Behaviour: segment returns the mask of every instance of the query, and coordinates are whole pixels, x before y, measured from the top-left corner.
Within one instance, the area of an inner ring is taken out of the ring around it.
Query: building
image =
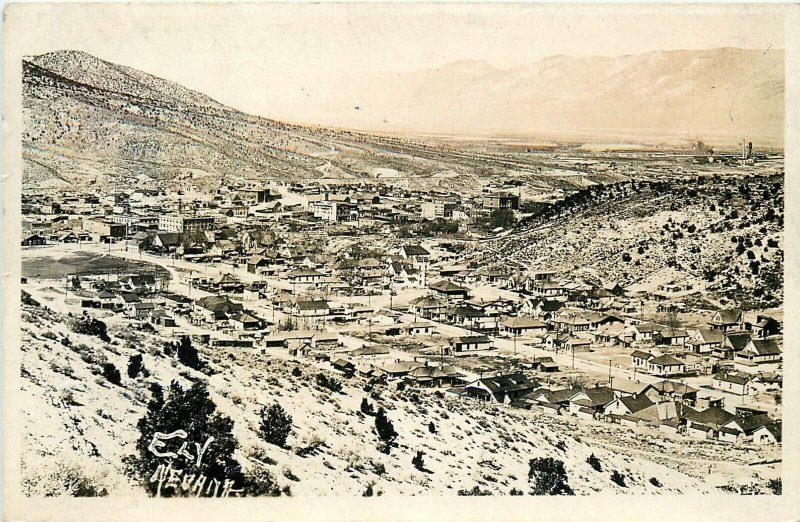
[[[540,384],[521,373],[502,375],[493,377],[481,378],[465,386],[466,396],[488,402],[496,402],[502,404],[509,404],[516,401],[520,398],[531,393],[540,388]]]
[[[357,222],[359,218],[358,207],[351,203],[340,201],[325,201],[316,201],[309,203],[309,208],[314,216],[324,221],[347,223]]]
[[[734,354],[734,366],[737,371],[748,373],[773,372],[779,368],[782,358],[780,349],[775,341],[771,340],[755,339],[751,339],[743,350]]]
[[[482,335],[477,335],[473,336],[467,336],[457,337],[450,339],[450,352],[454,354],[482,350],[488,350],[492,348],[492,341],[488,336]]]
[[[237,195],[241,200],[244,203],[248,205],[253,205],[261,203],[266,203],[276,199],[276,195],[272,194],[270,189],[243,188],[238,190],[237,191]]]
[[[452,219],[454,216],[454,212],[458,207],[457,203],[451,202],[433,202],[431,203],[423,203],[421,206],[421,216],[426,219]]]
[[[84,228],[88,231],[97,234],[102,237],[106,237],[121,238],[127,236],[127,225],[120,223],[115,223],[111,221],[103,219],[88,219],[84,221]]]
[[[648,360],[647,364],[649,373],[660,376],[678,375],[686,373],[686,367],[685,363],[668,354],[657,357],[654,357]]]
[[[167,232],[182,233],[204,231],[212,230],[215,228],[216,218],[212,216],[193,216],[171,215],[159,216],[158,229]]]
[[[482,202],[483,207],[491,210],[500,209],[519,210],[520,196],[502,192],[487,195],[483,197]]]
[[[743,374],[722,372],[716,374],[713,376],[712,387],[719,390],[739,395],[748,395],[750,390],[749,384],[751,379],[749,375]]]

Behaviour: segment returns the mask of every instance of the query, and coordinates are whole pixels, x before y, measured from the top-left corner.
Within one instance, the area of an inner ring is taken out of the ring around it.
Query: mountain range
[[[23,183],[25,187],[50,188],[73,184],[140,183],[215,186],[230,178],[255,179],[270,177],[283,179],[376,177],[383,171],[429,178],[437,174],[484,176],[508,174],[505,158],[483,158],[477,167],[472,154],[432,138],[413,138],[414,134],[552,136],[591,139],[719,140],[731,144],[746,136],[760,145],[782,146],[784,117],[783,52],[723,48],[707,51],[672,51],[614,58],[549,57],[525,68],[501,69],[482,61],[461,61],[433,69],[398,75],[375,74],[360,84],[329,93],[325,107],[315,107],[311,97],[306,110],[319,115],[317,125],[296,125],[244,113],[171,81],[101,59],[81,51],[58,51],[23,59]],[[514,165],[518,172],[536,173],[537,167],[523,163]],[[341,130],[348,126],[374,132]],[[374,129],[394,132],[375,134]]]
[[[312,106],[314,97],[309,98],[308,114],[327,114],[323,122],[375,129],[403,128],[422,132],[467,134],[532,134],[581,138],[669,139],[673,141],[696,138],[714,139],[732,143],[744,137],[773,146],[782,145],[784,120],[784,52],[779,50],[720,48],[711,50],[663,51],[616,57],[583,57],[551,56],[527,66],[502,69],[483,61],[469,60],[447,64],[441,67],[402,74],[376,75],[342,93],[339,111]]]

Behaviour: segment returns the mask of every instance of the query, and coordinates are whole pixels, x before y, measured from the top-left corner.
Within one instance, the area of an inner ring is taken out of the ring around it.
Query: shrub
[[[423,470],[424,468],[424,461],[423,457],[424,453],[421,451],[417,451],[415,456],[412,459],[412,464],[415,468],[419,470]]]
[[[143,362],[143,358],[141,354],[137,354],[130,357],[128,365],[127,372],[129,378],[134,379],[139,375],[144,368]]]
[[[259,466],[253,471],[247,475],[246,484],[244,489],[243,496],[250,496],[254,497],[261,496],[277,497],[281,495],[281,490],[273,474],[263,466]]]
[[[33,467],[23,460],[21,466],[21,484],[22,492],[28,497],[59,497],[63,496],[84,497],[98,497],[107,496],[107,489],[102,483],[104,476],[89,476],[83,468],[76,464],[62,461],[38,463]]]
[[[291,375],[294,377],[300,377],[302,374],[302,372],[299,367],[294,367],[292,370]]]
[[[118,386],[121,385],[121,375],[119,371],[114,364],[110,363],[104,363],[102,371],[102,375],[111,383]]]
[[[292,430],[292,418],[277,402],[266,408],[262,408],[260,413],[261,419],[259,430],[260,435],[263,440],[269,443],[283,448],[287,439]]]
[[[592,453],[587,459],[586,461],[595,471],[600,472],[602,471],[602,468],[600,460]]]
[[[339,381],[334,378],[330,378],[321,372],[316,375],[316,383],[320,386],[336,393],[340,392],[342,389],[342,385]]]
[[[77,333],[99,337],[103,342],[110,342],[110,338],[107,333],[107,327],[105,323],[97,319],[86,316],[80,319],[74,320],[70,323],[71,330]]]
[[[772,479],[768,481],[767,486],[774,495],[782,495],[782,481],[781,477],[776,479]]]
[[[524,492],[521,490],[516,488],[512,488],[509,492],[509,495],[514,496],[520,496],[524,495]]]
[[[435,424],[431,421],[428,426],[428,429],[431,434],[436,433],[436,429]]]
[[[621,487],[626,487],[624,475],[620,473],[616,470],[614,470],[611,475],[611,480],[616,484]]]
[[[371,481],[362,495],[364,497],[371,497],[374,495],[373,484]]]
[[[662,487],[662,485],[659,480],[655,477],[651,477],[649,480],[649,481],[653,486],[658,487]]]
[[[380,439],[384,443],[383,446],[382,451],[388,454],[390,450],[391,446],[398,435],[393,426],[384,409],[380,408],[377,413],[375,419],[376,430]]]
[[[374,415],[374,409],[371,403],[370,404],[366,397],[364,397],[361,402],[360,409],[360,411],[366,415]]]
[[[481,490],[479,486],[475,485],[472,489],[468,490],[464,489],[459,490],[458,493],[459,496],[490,496],[492,495],[491,491],[487,490]]]
[[[380,462],[379,462],[374,465],[374,473],[379,476],[383,476],[386,472],[386,469],[384,464]]]
[[[529,480],[532,481],[532,489],[531,493],[534,495],[573,495],[574,493],[567,483],[568,478],[562,461],[547,457],[548,458],[534,458],[529,461]]]

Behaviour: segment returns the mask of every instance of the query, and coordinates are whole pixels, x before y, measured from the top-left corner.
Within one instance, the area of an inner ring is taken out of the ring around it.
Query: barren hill
[[[474,181],[508,173],[509,165],[505,157],[484,155],[476,162],[474,155],[440,141],[381,136],[365,133],[291,125],[243,113],[175,83],[77,51],[60,51],[26,59],[23,64],[23,96],[24,118],[23,147],[23,183],[26,188],[52,188],[68,186],[127,186],[138,183],[159,186],[213,188],[231,179],[255,179],[276,178],[282,180],[306,178],[374,178],[389,170],[404,178],[415,177],[433,185],[452,183],[452,176],[441,180],[434,176],[444,171],[462,177],[463,185],[475,185]],[[556,175],[546,177],[545,185],[568,187],[588,182]],[[521,173],[535,174],[538,166],[526,160],[512,166]]]

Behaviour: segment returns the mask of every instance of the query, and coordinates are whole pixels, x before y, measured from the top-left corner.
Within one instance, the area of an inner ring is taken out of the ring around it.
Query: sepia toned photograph
[[[780,6],[574,6],[519,4],[99,4],[6,5],[4,60],[5,152],[4,199],[4,303],[4,490],[15,498],[12,520],[33,520],[30,509],[78,497],[187,506],[236,505],[257,497],[259,506],[300,505],[320,521],[335,516],[310,500],[378,502],[394,499],[393,519],[425,519],[404,497],[432,497],[457,507],[464,497],[526,497],[529,503],[549,497],[603,497],[618,509],[627,498],[690,495],[698,511],[746,497],[781,503],[784,475],[784,368],[786,212],[785,160],[790,49],[788,11]],[[230,510],[215,520],[249,518]]]

